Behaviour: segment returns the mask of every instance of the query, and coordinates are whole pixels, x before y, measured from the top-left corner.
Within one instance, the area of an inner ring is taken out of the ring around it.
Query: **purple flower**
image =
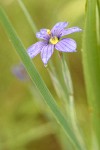
[[[82,31],[81,29],[77,27],[71,27],[73,28],[64,29],[67,27],[68,23],[66,22],[60,22],[56,24],[51,30],[47,29],[41,29],[40,32],[37,32],[36,35],[37,38],[42,39],[42,40],[36,43],[29,47],[27,53],[28,51],[28,53],[31,58],[35,57],[38,53],[41,53],[41,58],[45,66],[46,64],[47,66],[48,61],[52,55],[54,51],[54,49],[55,49],[62,52],[75,52],[76,50],[76,43],[73,39],[69,38],[61,38],[64,36],[70,34],[74,32],[78,32]]]
[[[12,73],[19,79],[25,81],[29,80],[29,77],[25,69],[23,64],[21,63],[12,67]]]

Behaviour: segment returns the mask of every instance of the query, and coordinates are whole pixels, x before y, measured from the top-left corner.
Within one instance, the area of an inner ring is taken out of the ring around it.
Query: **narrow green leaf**
[[[22,1],[23,0],[18,0],[19,4],[25,15],[27,20],[28,20],[29,23],[34,33],[35,35],[38,30],[35,24],[30,15]]]
[[[100,19],[100,0],[97,0],[97,4],[99,16],[99,21]]]
[[[92,110],[91,115],[94,127],[94,132],[95,130],[98,139],[98,143],[100,143],[100,58],[98,48],[97,39],[96,22],[96,0],[88,0],[87,3],[86,19],[85,24],[85,28],[83,38],[83,52],[82,50],[83,58],[83,63],[85,78],[87,93],[89,104],[90,109]]]
[[[28,55],[24,47],[16,33],[9,20],[10,19],[8,19],[6,14],[2,8],[0,8],[0,20],[3,25],[4,26],[9,38],[10,38],[11,41],[20,57],[23,63],[24,64],[27,71],[31,78],[31,79],[35,84],[42,95],[45,101],[49,107],[50,109],[53,113],[55,117],[59,123],[65,131],[65,132],[71,141],[78,150],[82,150],[81,145],[80,147],[80,143],[78,143],[77,139],[71,128],[66,120],[64,116],[60,110],[54,99],[46,86],[44,82],[40,76],[34,65]]]
[[[97,28],[98,32],[97,30],[98,43],[99,51],[100,49],[100,0],[97,0],[97,22],[96,20],[97,26]]]

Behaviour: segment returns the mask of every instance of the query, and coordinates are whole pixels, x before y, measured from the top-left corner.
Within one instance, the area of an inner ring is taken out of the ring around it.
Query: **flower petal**
[[[45,42],[41,41],[39,42],[38,42],[30,46],[27,50],[28,54],[31,58],[35,57],[39,52],[40,54],[41,49],[42,51],[43,46],[47,45],[46,44]]]
[[[52,29],[51,31],[53,31],[59,28],[63,28],[67,27],[68,23],[69,22],[58,22]]]
[[[66,27],[67,27],[68,23],[69,22],[60,22],[58,23],[53,27],[51,31],[53,35],[53,36],[57,36],[58,37],[61,31]]]
[[[47,34],[47,30],[49,29],[42,29],[40,30],[41,34]]]
[[[42,48],[41,54],[41,58],[44,64],[45,66],[53,53],[54,49],[54,45],[50,44],[47,45]]]
[[[39,33],[38,31],[36,34],[36,37],[40,39],[48,40],[50,37],[47,33],[47,29],[41,29]]]
[[[75,32],[79,32],[83,30],[78,27],[73,27],[71,28],[70,28],[63,30],[60,36],[61,37]]]
[[[63,39],[56,44],[55,47],[58,51],[67,52],[75,52],[76,50],[76,43],[73,39],[67,38],[65,39]]]

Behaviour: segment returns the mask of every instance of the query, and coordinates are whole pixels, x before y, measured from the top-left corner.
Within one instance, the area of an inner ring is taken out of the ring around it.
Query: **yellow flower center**
[[[47,28],[47,33],[50,37],[50,38],[49,42],[54,45],[57,43],[58,43],[59,40],[58,39],[56,36],[53,37],[50,30],[48,29]]]
[[[49,40],[51,44],[55,44],[58,43],[59,40],[58,39],[55,35],[54,37],[51,37],[50,40]]]
[[[47,30],[47,34],[50,35],[51,35],[51,32],[48,28]]]

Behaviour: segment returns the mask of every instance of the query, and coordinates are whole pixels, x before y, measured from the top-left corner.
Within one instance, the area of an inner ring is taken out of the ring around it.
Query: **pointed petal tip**
[[[63,30],[60,36],[61,37],[66,35],[71,34],[75,32],[79,32],[83,31],[81,28],[77,27],[73,27]]]
[[[58,22],[58,24],[57,22],[51,30],[52,34],[58,36],[62,30],[68,26],[68,22]]]

